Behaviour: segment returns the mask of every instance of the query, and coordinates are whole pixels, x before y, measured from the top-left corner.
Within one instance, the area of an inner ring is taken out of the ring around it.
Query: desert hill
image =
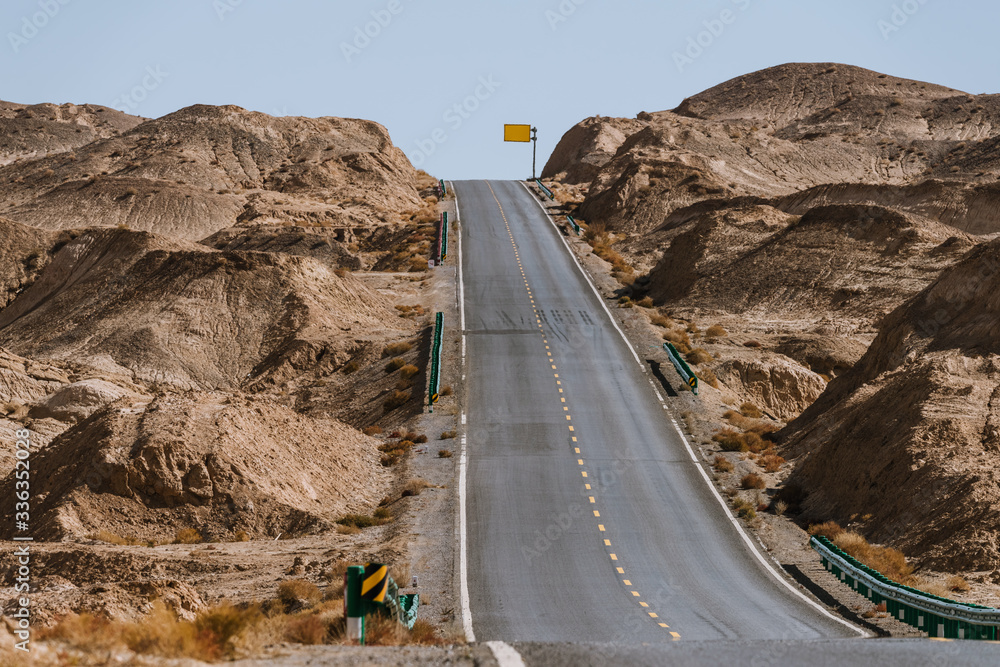
[[[52,540],[80,538],[102,531],[135,539],[170,542],[180,530],[193,528],[210,540],[231,541],[238,530],[255,539],[326,530],[347,510],[359,510],[377,500],[389,474],[377,464],[377,442],[336,421],[304,417],[268,399],[193,393],[115,402],[54,439],[33,460],[37,481],[36,536]],[[9,475],[0,487],[4,493],[13,493],[13,477]]]
[[[0,165],[66,152],[100,139],[116,136],[142,123],[144,119],[102,106],[66,104],[59,105],[49,104],[26,105],[0,101]]]
[[[1000,480],[995,463],[1000,452],[1000,419],[995,406],[1000,386],[1000,241],[981,245],[922,292],[887,317],[877,338],[854,368],[834,380],[820,398],[780,434],[785,450],[800,461],[790,481],[809,491],[802,507],[809,516],[847,520],[852,514],[874,514],[863,530],[871,539],[895,543],[927,564],[944,569],[1000,570]]]
[[[386,130],[375,122],[336,118],[277,118],[232,106],[218,107],[198,105],[138,125],[121,134],[80,145],[68,151],[0,168],[0,214],[16,221],[48,229],[123,225],[135,229],[196,241],[228,227],[256,223],[298,223],[318,227],[369,227],[376,223],[395,223],[420,206],[414,169],[399,149],[393,146]]]
[[[115,229],[88,230],[59,250],[31,286],[0,312],[0,345],[18,354],[40,360],[60,361],[148,383],[160,383],[184,389],[237,389],[268,378],[270,383],[280,383],[292,378],[296,366],[320,360],[332,370],[348,361],[358,339],[369,338],[374,331],[410,332],[385,299],[348,274],[339,275],[315,260],[274,253],[214,251],[199,245],[147,233]]]

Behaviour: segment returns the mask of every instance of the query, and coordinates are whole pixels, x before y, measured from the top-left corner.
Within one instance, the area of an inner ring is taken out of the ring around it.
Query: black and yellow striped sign
[[[388,587],[389,578],[388,573],[388,567],[383,564],[368,563],[365,566],[362,582],[361,596],[363,600],[367,601],[380,603],[384,602]]]
[[[691,377],[688,382],[689,385],[693,388],[697,388],[697,377]]]

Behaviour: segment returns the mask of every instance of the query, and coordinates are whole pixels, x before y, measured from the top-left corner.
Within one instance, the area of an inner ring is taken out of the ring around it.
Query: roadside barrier
[[[443,196],[447,196],[448,193],[447,188],[445,183],[442,178],[440,181],[439,179],[440,186],[440,190]]]
[[[429,405],[433,412],[433,406],[439,399],[440,368],[441,364],[441,354],[443,334],[443,313],[438,312],[436,315],[434,336],[431,354],[431,365],[430,380],[428,394]]]
[[[823,566],[854,590],[876,604],[885,603],[887,612],[896,618],[926,633],[933,638],[991,640],[1000,640],[1000,610],[969,603],[963,603],[943,598],[894,582],[875,570],[864,565],[837,547],[827,537],[813,536],[809,545],[820,554]]]
[[[417,618],[419,603],[419,594],[403,595],[398,594],[398,586],[389,575],[387,565],[378,563],[369,563],[363,566],[348,566],[344,579],[344,612],[347,638],[365,644],[365,620],[367,616],[378,614],[394,620],[411,630]]]
[[[441,248],[439,264],[447,258],[448,250],[448,212],[442,212],[442,224],[440,242]]]
[[[581,234],[581,228],[579,225],[571,215],[567,215],[566,217],[569,223],[576,234],[579,235]]]
[[[672,363],[680,376],[690,388],[694,395],[698,395],[698,378],[677,350],[671,343],[667,342],[662,345],[666,351]]]
[[[554,193],[541,182],[540,179],[535,179],[535,181],[542,191],[547,195],[550,200],[554,200]]]
[[[442,262],[442,240],[444,237],[444,229],[445,213],[442,213],[439,217],[437,225],[436,236],[433,249],[433,254],[431,260],[434,266],[439,266]]]

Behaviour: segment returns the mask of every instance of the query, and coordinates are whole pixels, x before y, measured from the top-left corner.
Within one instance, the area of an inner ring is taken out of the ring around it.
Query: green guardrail
[[[677,350],[671,343],[667,342],[662,345],[678,373],[690,389],[694,395],[698,395],[698,378]]]
[[[448,218],[448,212],[442,212],[443,219],[441,235],[441,249],[440,262],[443,262],[447,258],[448,250],[448,231],[449,227]]]
[[[387,565],[379,563],[369,563],[363,566],[348,566],[344,581],[344,615],[347,623],[347,638],[365,644],[365,618],[374,615],[380,615],[394,620],[411,630],[417,618],[419,603],[419,594],[399,595],[397,583],[389,576]]]
[[[926,633],[933,638],[988,640],[1000,641],[1000,610],[971,603],[963,603],[933,595],[896,582],[858,561],[837,547],[827,537],[815,536],[810,539],[810,546],[820,554],[823,566],[841,581],[876,605],[884,603],[888,613],[899,620]]]
[[[535,181],[540,188],[546,195],[550,200],[554,200],[554,193],[539,180],[541,179],[535,179]]]
[[[439,399],[441,354],[443,335],[443,313],[436,313],[435,326],[431,355],[431,368],[428,395],[428,404],[433,412],[433,406]]]
[[[448,193],[447,188],[445,183],[442,178],[441,180],[439,180],[442,196],[447,196]]]
[[[579,225],[571,215],[567,215],[566,217],[571,227],[577,235],[581,235],[581,228]]]

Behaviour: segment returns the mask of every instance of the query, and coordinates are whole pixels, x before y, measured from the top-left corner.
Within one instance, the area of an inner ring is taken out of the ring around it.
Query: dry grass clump
[[[439,396],[449,396],[453,394],[453,389],[450,385],[446,385],[441,387],[439,391]]]
[[[203,542],[203,537],[197,529],[191,528],[186,528],[177,531],[174,541],[175,544],[195,544]]]
[[[706,350],[702,348],[695,348],[686,354],[686,358],[688,362],[697,365],[713,362],[713,356]]]
[[[730,472],[734,469],[734,464],[727,458],[720,455],[716,455],[714,461],[713,466],[716,471],[721,473]]]
[[[389,361],[385,368],[386,373],[391,373],[401,369],[408,364],[404,358],[396,357]]]
[[[454,455],[453,454],[450,450],[442,449],[438,451],[438,457],[441,458],[450,458]]]
[[[391,514],[388,509],[384,507],[379,507],[373,515],[351,514],[345,515],[336,521],[337,525],[348,526],[352,526],[360,529],[384,525],[391,520]]]
[[[433,488],[432,484],[426,480],[421,478],[417,478],[407,483],[403,488],[401,493],[401,497],[410,497],[419,495],[424,489]]]
[[[837,522],[831,521],[827,521],[822,523],[810,525],[807,530],[808,534],[814,536],[822,536],[827,538],[833,540],[845,531]]]
[[[752,520],[756,518],[756,509],[753,502],[743,499],[736,499],[734,502],[734,507],[739,517],[748,520]]]
[[[395,357],[410,351],[413,347],[411,343],[405,342],[395,342],[384,347],[382,356],[385,358],[391,357]]]
[[[663,315],[658,314],[652,316],[650,320],[653,325],[668,329],[672,329],[674,325],[674,321],[670,318]]]
[[[760,453],[770,448],[771,443],[764,440],[758,432],[752,431],[741,433],[732,429],[727,428],[720,431],[715,434],[712,439],[716,442],[720,444],[721,450],[729,452],[747,452]]]
[[[743,416],[753,419],[759,419],[763,417],[762,411],[753,404],[745,401],[740,407],[740,411]]]
[[[919,583],[913,576],[913,569],[906,561],[905,556],[899,551],[890,547],[882,547],[871,545],[862,535],[848,531],[843,531],[835,538],[831,538],[835,545],[859,561],[881,573],[885,576],[901,584],[908,585]]]
[[[758,464],[768,473],[774,473],[779,471],[782,465],[786,462],[784,458],[777,454],[772,452],[765,452],[758,461]]]
[[[399,462],[409,451],[415,445],[414,441],[407,439],[399,439],[401,440],[387,442],[379,446],[379,450],[383,455],[380,460],[381,464],[386,467],[392,466]]]
[[[457,435],[457,431],[446,431],[441,433],[440,438],[441,440],[454,439]]]
[[[690,339],[686,331],[680,330],[669,330],[663,334],[663,339],[670,343],[682,354],[686,354],[692,351]]]
[[[389,412],[400,407],[408,402],[412,397],[411,392],[403,390],[396,390],[386,400],[384,404],[384,411]]]
[[[654,307],[654,303],[651,297],[647,296],[636,302],[637,306],[649,309]]]
[[[411,378],[417,375],[420,371],[419,367],[415,365],[411,364],[406,364],[399,369],[401,377],[405,379]]]
[[[352,360],[345,365],[342,370],[343,370],[345,374],[351,374],[355,372],[360,369],[360,363],[356,360]]]
[[[706,331],[706,337],[711,339],[723,337],[729,334],[728,333],[725,328],[718,324],[709,327]]]
[[[283,603],[288,611],[298,608],[308,608],[317,604],[322,600],[322,595],[318,587],[309,581],[302,579],[281,581],[277,590],[277,599]]]
[[[362,431],[365,435],[372,436],[378,435],[383,433],[383,429],[377,425],[373,425],[371,426],[365,427]]]
[[[696,374],[700,381],[709,385],[716,389],[719,389],[719,381],[715,373],[709,368],[701,368]]]
[[[948,590],[954,592],[968,592],[970,589],[968,582],[965,578],[960,575],[952,575],[947,581],[945,585]]]
[[[750,473],[745,475],[741,479],[741,487],[746,490],[762,490],[766,488],[766,483],[760,476],[755,473]]]
[[[583,237],[591,245],[593,254],[610,263],[612,268],[611,275],[623,284],[628,285],[634,281],[634,268],[628,264],[622,256],[612,248],[613,241],[607,232],[599,229],[597,225],[591,225]]]

